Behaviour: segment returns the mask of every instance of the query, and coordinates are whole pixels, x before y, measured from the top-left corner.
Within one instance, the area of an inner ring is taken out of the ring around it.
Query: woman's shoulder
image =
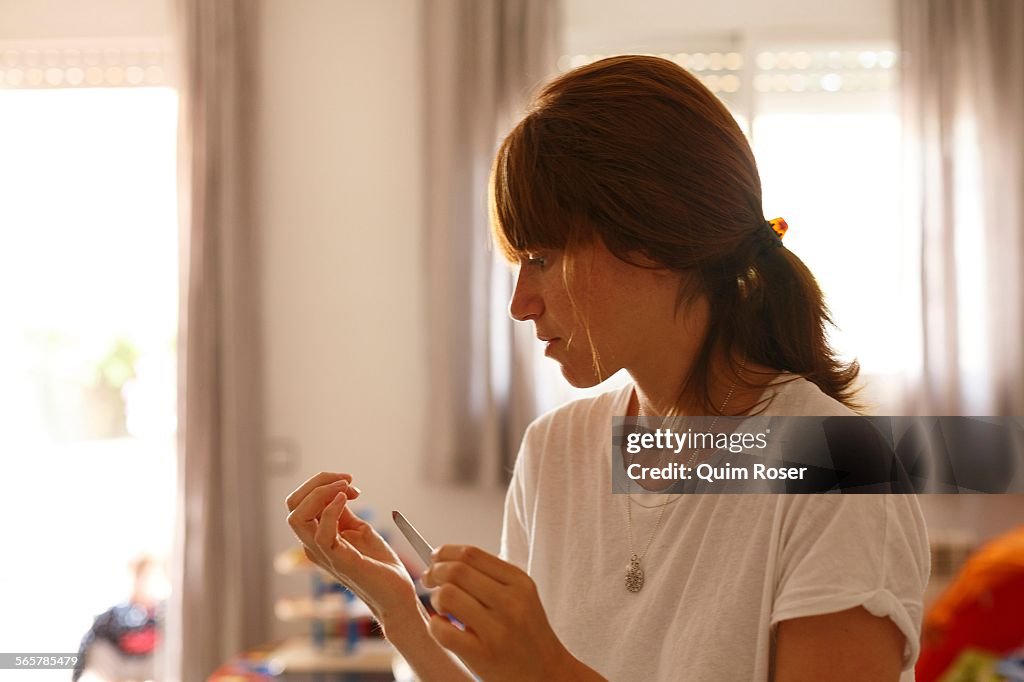
[[[817,385],[800,375],[784,372],[770,383],[766,391],[766,398],[770,393],[771,401],[763,414],[767,416],[856,416],[856,412],[839,401],[823,392]]]

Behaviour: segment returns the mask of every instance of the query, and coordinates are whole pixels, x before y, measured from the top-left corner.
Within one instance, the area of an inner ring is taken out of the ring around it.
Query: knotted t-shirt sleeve
[[[780,517],[775,597],[771,618],[772,627],[784,620],[837,612],[860,606],[875,616],[890,618],[905,636],[903,670],[909,670],[919,655],[923,595],[930,571],[929,549],[923,516],[915,495],[832,494],[788,496],[779,497],[785,509]]]

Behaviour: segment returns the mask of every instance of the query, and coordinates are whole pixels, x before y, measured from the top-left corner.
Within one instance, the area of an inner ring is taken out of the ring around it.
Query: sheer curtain
[[[524,429],[535,414],[530,328],[515,326],[500,311],[506,308],[511,290],[509,270],[489,250],[487,188],[491,164],[500,139],[515,122],[536,86],[555,72],[557,56],[557,8],[555,0],[427,0],[424,13],[424,66],[426,152],[425,185],[425,242],[430,407],[427,440],[431,445],[425,460],[426,478],[442,482],[498,484],[506,478]]]
[[[911,308],[921,312],[908,328],[917,352],[907,387],[906,412],[931,414],[1024,415],[1024,283],[1021,274],[1024,263],[1024,4],[1018,0],[901,0],[899,8],[904,123],[910,251],[918,255],[919,268],[910,279]]]
[[[172,591],[166,618],[163,677],[168,682],[204,680],[219,664],[248,647],[265,641],[269,624],[264,519],[259,321],[258,245],[252,205],[251,160],[253,156],[253,77],[256,4],[243,0],[175,0],[180,61],[179,176],[181,235],[181,306],[179,324],[179,440],[178,509],[172,567]]]

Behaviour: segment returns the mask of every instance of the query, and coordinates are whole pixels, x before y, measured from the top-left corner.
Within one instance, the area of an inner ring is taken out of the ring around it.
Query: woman
[[[926,535],[915,497],[892,495],[612,495],[608,452],[611,417],[618,415],[850,415],[857,364],[840,365],[826,343],[827,312],[815,280],[800,260],[780,244],[785,223],[764,221],[758,173],[750,148],[730,114],[694,77],[665,59],[631,56],[606,59],[567,73],[549,84],[499,149],[492,178],[492,224],[498,246],[520,272],[509,310],[515,319],[534,324],[536,333],[571,385],[586,388],[625,368],[634,381],[627,387],[567,405],[534,421],[525,435],[507,497],[500,558],[473,547],[443,545],[425,577],[436,610],[461,620],[466,629],[419,609],[412,584],[391,549],[345,504],[359,494],[348,474],[318,473],[288,497],[289,522],[313,560],[351,587],[370,605],[390,639],[424,680],[468,679],[448,652],[454,653],[483,680],[897,680],[917,657],[921,599],[928,572]],[[693,452],[695,462],[712,453]]]

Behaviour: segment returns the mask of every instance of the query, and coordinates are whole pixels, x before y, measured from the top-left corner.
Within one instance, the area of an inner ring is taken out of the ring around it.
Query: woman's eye
[[[543,268],[546,262],[546,258],[538,254],[526,254],[525,258],[527,265]]]

